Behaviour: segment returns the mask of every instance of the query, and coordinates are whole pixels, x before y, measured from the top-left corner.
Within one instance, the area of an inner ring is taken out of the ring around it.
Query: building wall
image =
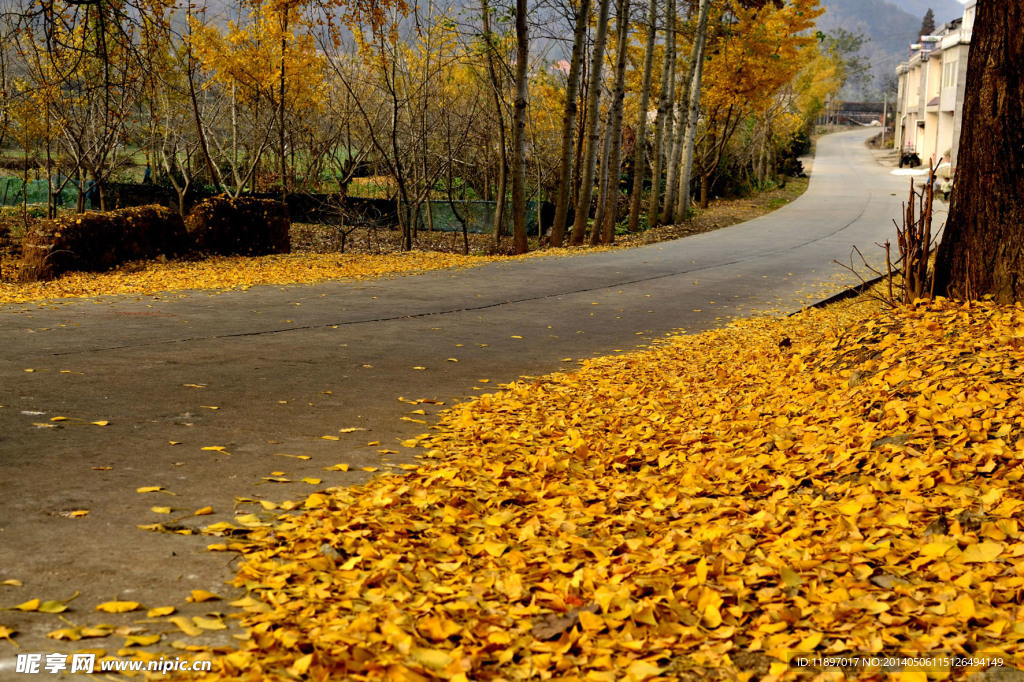
[[[942,26],[937,32],[940,38],[912,46],[911,58],[897,67],[899,82],[899,95],[897,99],[895,149],[916,151],[923,161],[949,161],[955,169],[958,155],[969,47],[977,0],[967,0],[961,19]]]

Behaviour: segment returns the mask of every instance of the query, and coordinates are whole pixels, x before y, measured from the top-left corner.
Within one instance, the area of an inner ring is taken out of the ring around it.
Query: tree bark
[[[651,190],[649,198],[648,213],[648,227],[656,227],[658,223],[660,202],[660,189],[664,141],[666,134],[666,120],[671,110],[674,97],[674,73],[676,30],[675,0],[667,0],[666,13],[665,38],[666,43],[662,68],[661,90],[655,126]]]
[[[623,112],[625,89],[625,81],[629,28],[629,14],[630,4],[629,0],[617,0],[617,21],[618,29],[614,86],[611,105],[611,114],[610,147],[607,164],[606,193],[604,216],[602,225],[595,224],[594,232],[601,230],[601,242],[610,245],[614,240],[614,232],[618,210],[622,132]]]
[[[648,23],[642,77],[634,156],[634,175],[627,230],[636,233],[639,229],[639,217],[643,186],[646,173],[646,135],[651,79],[657,23],[657,0],[650,0],[647,16]]]
[[[583,243],[590,211],[596,165],[597,148],[600,143],[598,126],[599,102],[604,55],[607,36],[607,27],[610,4],[610,0],[600,0],[595,38],[590,68],[590,77],[588,85],[587,121],[584,130],[587,137],[586,148],[580,170],[581,184],[571,239],[572,245],[579,245]]]
[[[527,0],[516,0],[516,12],[515,16],[517,47],[516,80],[516,96],[513,115],[512,201],[513,219],[513,246],[516,254],[526,253],[528,249],[526,215],[526,113],[528,93],[528,82],[527,73],[529,46],[529,38],[527,20]]]
[[[573,145],[578,105],[580,74],[583,67],[585,42],[590,12],[590,0],[582,0],[576,19],[571,63],[567,81],[562,123],[557,197],[554,220],[551,229],[550,246],[562,247],[565,237],[566,224],[571,194]]]
[[[676,208],[677,221],[684,221],[689,211],[691,177],[693,162],[695,138],[699,115],[704,55],[707,32],[707,23],[710,0],[701,0],[698,19],[697,33],[695,39],[696,66],[690,88],[689,108],[684,143],[679,199]],[[702,193],[701,206],[707,208],[706,185],[702,177]]]
[[[688,105],[696,67],[700,58],[699,21],[698,16],[698,27],[691,50],[681,96],[676,102],[674,119],[678,121],[674,131],[671,147],[667,157],[667,164],[666,183],[659,223],[667,224],[674,221],[674,208],[677,197],[676,187],[680,174],[680,169],[683,162],[684,133],[687,128],[689,110]]]
[[[969,56],[959,156],[948,219],[936,259],[936,292],[960,299],[969,299],[991,294],[999,304],[1024,300],[1024,130],[1024,78],[1020,67],[1024,62],[1024,4],[1018,0],[983,0],[978,3]]]
[[[482,18],[487,55],[487,69],[491,81],[493,98],[499,131],[499,144],[500,148],[497,186],[495,199],[496,203],[493,224],[494,241],[495,247],[499,247],[503,229],[505,204],[507,189],[507,144],[505,130],[505,122],[500,90],[500,84],[494,64],[494,56],[493,51],[495,47],[490,25],[488,0],[481,0]]]

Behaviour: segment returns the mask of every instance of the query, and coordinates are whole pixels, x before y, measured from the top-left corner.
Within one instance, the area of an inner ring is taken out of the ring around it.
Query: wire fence
[[[47,180],[31,180],[26,184],[22,178],[10,177],[0,177],[0,206],[16,206],[24,203],[31,204],[46,205],[48,193],[50,188]],[[77,203],[78,187],[69,181],[59,193],[55,194],[55,201],[58,206],[73,206]]]

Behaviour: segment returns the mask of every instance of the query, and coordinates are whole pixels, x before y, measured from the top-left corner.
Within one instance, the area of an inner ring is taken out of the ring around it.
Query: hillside
[[[846,97],[873,99],[881,92],[886,77],[893,73],[896,66],[907,57],[909,44],[914,41],[920,28],[923,16],[929,6],[933,8],[937,25],[961,16],[962,6],[955,0],[899,0],[895,3],[878,0],[823,0],[822,4],[827,10],[818,21],[819,29],[826,32],[837,27],[853,32],[860,31],[871,40],[863,47],[863,53],[871,61],[873,78],[866,93],[846,93]]]

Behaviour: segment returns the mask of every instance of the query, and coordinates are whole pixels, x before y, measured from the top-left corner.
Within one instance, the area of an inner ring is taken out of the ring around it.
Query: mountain
[[[929,8],[933,10],[937,26],[962,16],[963,5],[955,0],[890,0],[894,5],[911,15],[922,19]]]
[[[861,32],[868,40],[860,52],[870,61],[872,79],[863,92],[844,92],[843,97],[848,99],[879,100],[888,80],[893,80],[896,66],[909,57],[909,45],[917,40],[923,17],[929,6],[934,10],[936,26],[962,16],[963,6],[955,0],[849,0],[822,0],[822,5],[827,10],[818,20],[818,29],[825,32],[835,28],[841,28],[854,33]]]

